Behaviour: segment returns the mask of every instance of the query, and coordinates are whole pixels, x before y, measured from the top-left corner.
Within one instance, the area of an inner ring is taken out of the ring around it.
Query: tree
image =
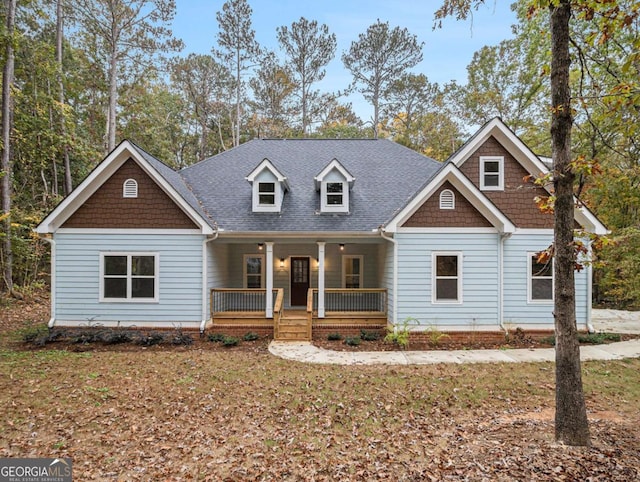
[[[253,100],[251,106],[256,115],[253,123],[259,137],[271,136],[275,137],[282,136],[290,127],[288,119],[293,116],[294,112],[292,98],[295,87],[295,83],[293,79],[293,73],[287,65],[280,65],[273,52],[269,52],[263,59],[260,66],[255,75],[249,82],[253,92]]]
[[[317,20],[309,21],[302,16],[299,21],[292,23],[290,28],[286,26],[277,27],[278,42],[288,58],[287,64],[293,73],[299,90],[298,96],[300,100],[301,116],[301,128],[303,135],[306,135],[313,118],[312,114],[314,105],[320,97],[318,91],[310,90],[313,84],[322,80],[327,72],[324,68],[334,57],[337,43],[335,34],[330,34],[327,25],[318,26]]]
[[[571,129],[572,123],[570,79],[569,25],[572,11],[571,0],[555,0],[547,2],[551,25],[551,127],[553,170],[553,182],[555,190],[554,214],[555,218],[554,231],[554,308],[556,339],[556,403],[555,432],[556,440],[572,445],[590,445],[589,430],[581,374],[580,355],[575,315],[575,295],[574,272],[575,263],[574,240],[574,185],[575,175],[571,161]],[[445,0],[442,7],[436,12],[436,20],[454,14],[459,18],[466,18],[473,6],[477,7],[484,0]]]
[[[3,224],[3,281],[7,292],[13,294],[13,264],[11,211],[12,207],[12,175],[11,152],[11,137],[13,108],[11,91],[14,83],[14,41],[16,6],[16,0],[5,0],[4,5],[6,18],[5,22],[4,55],[4,63],[2,85],[2,114],[1,118],[2,148],[0,171],[2,194],[2,213],[0,220]]]
[[[60,128],[60,133],[63,143],[62,148],[63,154],[64,176],[64,182],[65,194],[69,194],[73,188],[73,179],[72,181],[69,147],[67,141],[66,118],[64,109],[65,103],[64,75],[63,54],[64,32],[64,0],[57,0],[56,11],[56,40],[55,44],[56,56],[56,61],[58,65],[58,82],[60,110],[59,118]]]
[[[167,26],[175,14],[175,0],[75,0],[73,7],[75,18],[82,25],[85,40],[93,44],[105,67],[108,81],[108,103],[105,150],[109,152],[115,148],[116,140],[118,93],[119,77],[130,76],[133,71],[148,68],[154,61],[157,53],[178,50],[182,47],[182,42],[174,38],[171,31]]]
[[[366,100],[372,103],[374,109],[373,126],[374,137],[378,138],[378,125],[380,118],[380,101],[386,98],[390,84],[398,78],[404,72],[418,64],[422,59],[422,48],[425,43],[419,43],[415,35],[410,34],[408,30],[397,27],[391,29],[388,22],[382,23],[379,19],[375,24],[371,25],[364,34],[360,34],[357,42],[352,42],[348,52],[343,53],[342,58],[343,63],[354,77],[354,84],[364,96]]]
[[[250,68],[252,62],[259,56],[260,48],[255,39],[255,32],[251,27],[251,20],[252,10],[246,0],[229,0],[223,4],[222,11],[216,13],[219,29],[217,36],[219,45],[222,49],[222,57],[230,64],[235,75],[235,87],[236,93],[235,106],[236,110],[233,140],[233,145],[238,146],[240,141],[241,107],[243,88],[242,73]]]

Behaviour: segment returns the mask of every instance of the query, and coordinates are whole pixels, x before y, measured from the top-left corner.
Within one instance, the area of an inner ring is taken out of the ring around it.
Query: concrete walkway
[[[286,359],[309,363],[351,365],[370,365],[377,364],[396,365],[452,363],[488,363],[543,362],[555,360],[555,348],[537,349],[471,350],[454,350],[367,352],[342,352],[327,350],[313,345],[307,342],[280,342],[272,341],[268,349],[273,355]],[[615,310],[593,310],[593,325],[597,332],[633,333],[640,334],[640,312],[627,312]],[[623,342],[581,347],[581,360],[611,360],[640,357],[640,338]]]

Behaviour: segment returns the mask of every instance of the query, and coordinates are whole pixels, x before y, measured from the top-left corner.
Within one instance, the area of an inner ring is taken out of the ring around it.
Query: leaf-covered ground
[[[0,400],[3,421],[0,425],[0,457],[72,457],[75,480],[286,480],[428,480],[577,480],[628,481],[640,479],[640,379],[640,360],[584,363],[583,367],[593,446],[577,449],[556,444],[553,437],[554,370],[552,364],[510,364],[371,367],[312,366],[273,358],[263,347],[250,351],[209,350],[205,344],[175,348],[158,347],[121,351],[25,350],[6,342],[0,350]]]

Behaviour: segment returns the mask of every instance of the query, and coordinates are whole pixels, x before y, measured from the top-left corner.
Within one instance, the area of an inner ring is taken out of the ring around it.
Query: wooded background
[[[47,282],[48,247],[32,233],[32,228],[124,138],[130,139],[177,170],[251,139],[261,137],[389,138],[442,162],[482,124],[497,115],[539,155],[550,156],[550,72],[551,53],[548,15],[531,13],[528,0],[513,3],[518,18],[514,37],[496,45],[480,46],[469,65],[466,83],[430,83],[427,73],[414,70],[422,58],[422,45],[408,29],[377,20],[344,52],[336,52],[336,38],[329,26],[304,18],[276,29],[279,49],[274,53],[258,45],[252,28],[250,4],[243,0],[229,0],[212,20],[218,27],[211,35],[211,54],[180,56],[183,44],[170,32],[176,6],[172,0],[3,0],[0,37],[3,66],[3,139],[1,239],[2,290],[19,292]],[[572,149],[577,176],[576,193],[612,231],[611,240],[597,248],[595,299],[621,308],[640,307],[640,136],[640,22],[637,1],[612,0],[609,11],[580,9],[571,20],[573,136]],[[317,88],[328,63],[338,55],[354,81],[337,92],[324,92]],[[374,109],[372,119],[360,119],[345,98],[346,93],[358,91]],[[604,14],[616,20],[603,23]]]

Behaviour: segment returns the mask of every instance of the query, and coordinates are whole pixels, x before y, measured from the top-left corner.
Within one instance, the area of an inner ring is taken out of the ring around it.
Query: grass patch
[[[618,342],[622,340],[620,334],[612,333],[586,333],[588,334],[578,333],[578,342],[582,344],[604,344],[612,342]],[[540,339],[541,342],[554,346],[556,341],[554,335],[553,335]]]

